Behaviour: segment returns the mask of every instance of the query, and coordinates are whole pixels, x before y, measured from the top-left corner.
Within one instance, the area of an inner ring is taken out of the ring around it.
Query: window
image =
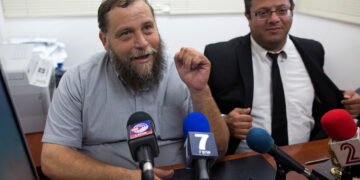
[[[244,12],[244,0],[149,0],[153,7],[155,11],[159,14],[206,14],[227,13],[239,13]]]
[[[3,0],[4,15],[6,18],[31,17],[50,17],[73,16],[97,16],[97,10],[102,0]],[[171,0],[148,0],[153,7],[156,14],[162,15],[183,14],[203,14],[226,13],[239,13],[244,12],[243,0]]]
[[[360,1],[358,0],[298,0],[295,5],[297,12],[327,18],[333,19],[356,24],[360,24]]]

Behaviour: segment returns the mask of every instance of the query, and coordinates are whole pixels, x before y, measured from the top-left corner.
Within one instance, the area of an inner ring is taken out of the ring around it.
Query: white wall
[[[296,14],[291,33],[294,35],[314,39],[320,41],[323,45],[325,49],[325,66],[324,68],[328,75],[335,83],[339,88],[346,89],[352,89],[354,90],[360,87],[360,26],[336,21],[308,16],[300,14]]]
[[[294,21],[291,33],[297,36],[315,39],[323,43],[326,53],[326,57],[325,70],[338,86],[343,89],[355,89],[360,87],[360,49],[360,26],[325,19],[308,16],[296,13],[294,17]],[[7,19],[3,20],[2,14],[0,9],[0,33],[3,32],[3,38],[6,39],[17,37],[35,37],[56,38],[66,44],[66,48],[69,56],[65,64],[67,67],[79,64],[95,53],[104,50],[98,38],[98,34],[97,21],[96,17],[51,18],[11,19]],[[234,14],[229,15],[163,16],[158,16],[157,21],[160,33],[167,46],[168,51],[172,53],[176,52],[183,46],[192,47],[202,52],[206,44],[230,39],[234,37],[246,34],[249,32],[247,21],[243,15]]]
[[[3,41],[3,32],[2,28],[3,30],[4,20],[3,11],[2,7],[2,3],[1,2],[3,1],[0,0],[0,42]]]

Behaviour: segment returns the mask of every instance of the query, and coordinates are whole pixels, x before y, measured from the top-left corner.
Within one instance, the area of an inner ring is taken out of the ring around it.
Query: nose
[[[272,23],[277,22],[280,20],[280,19],[278,15],[277,16],[276,11],[271,11],[270,17],[269,18],[269,22],[274,22]]]
[[[146,40],[146,36],[141,32],[137,33],[136,32],[135,47],[135,48],[139,49],[143,49],[147,47],[149,44],[150,43]]]

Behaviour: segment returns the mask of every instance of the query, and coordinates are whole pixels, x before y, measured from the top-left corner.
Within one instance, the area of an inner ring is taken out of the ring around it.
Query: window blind
[[[296,7],[297,12],[327,18],[356,24],[360,24],[360,0],[298,0],[295,7]]]
[[[49,17],[70,16],[88,16],[97,14],[97,10],[102,0],[2,0],[3,4],[4,15],[6,18],[27,17]]]
[[[2,0],[3,4],[4,14],[6,18],[40,17],[50,17],[73,16],[97,16],[97,10],[102,0]],[[244,12],[243,0],[221,0],[223,1],[215,0],[148,0],[153,7],[156,14],[161,15],[193,14],[205,14],[228,13],[239,13]]]

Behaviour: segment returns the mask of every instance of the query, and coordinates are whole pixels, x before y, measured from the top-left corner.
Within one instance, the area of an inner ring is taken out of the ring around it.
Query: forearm
[[[210,126],[211,132],[214,133],[215,139],[217,145],[217,149],[219,153],[219,156],[222,157],[227,151],[228,144],[229,138],[229,131],[226,124],[224,119],[221,117],[220,112],[211,94],[210,90],[208,86],[202,90],[190,90],[191,95],[193,104],[194,111],[203,113],[208,119]]]
[[[140,179],[140,172],[135,170],[131,170],[103,163],[78,152],[75,150],[68,147],[55,144],[44,143],[42,152],[41,157],[41,164],[42,170],[46,175],[52,179],[88,179],[86,180],[95,179]]]

